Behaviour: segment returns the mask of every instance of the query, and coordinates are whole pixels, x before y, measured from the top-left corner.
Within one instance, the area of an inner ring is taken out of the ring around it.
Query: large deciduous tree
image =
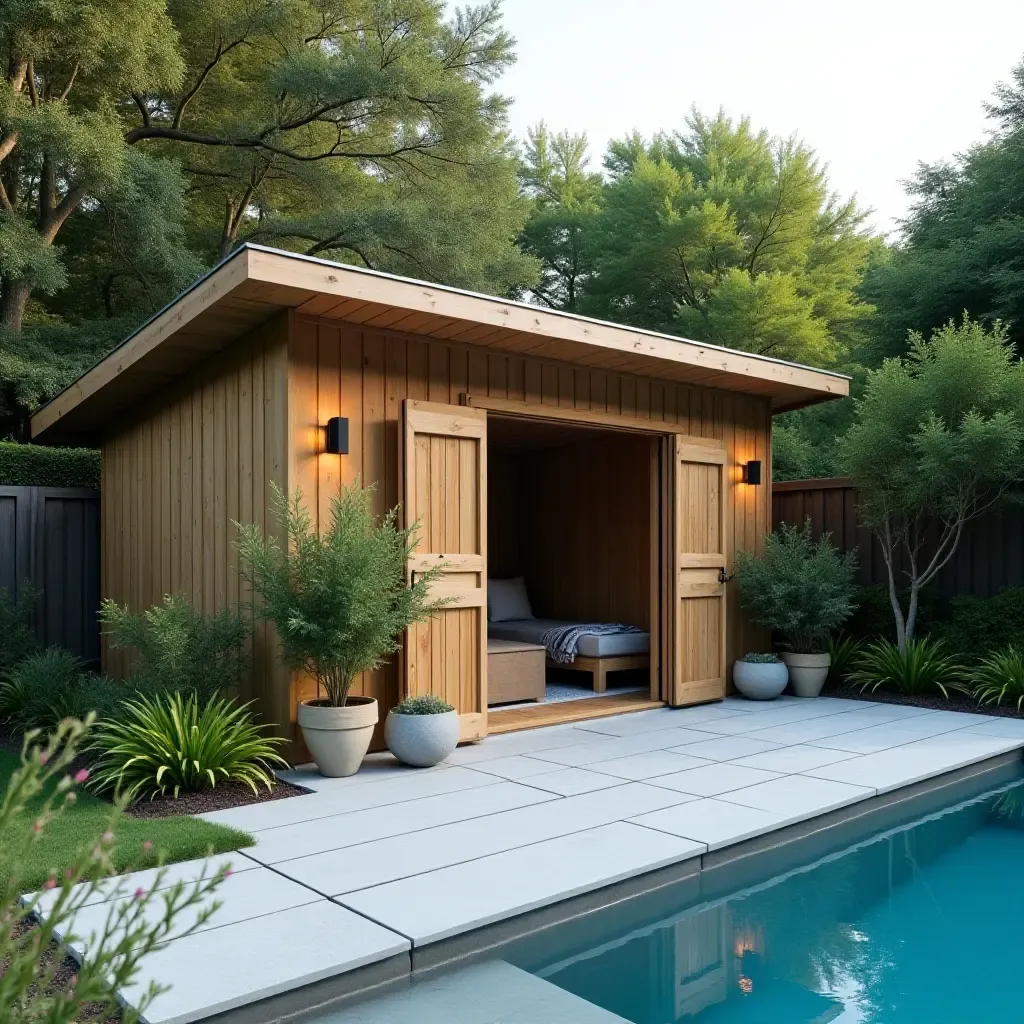
[[[888,588],[900,651],[914,636],[920,592],[955,555],[965,524],[988,510],[1010,489],[1024,480],[1024,365],[1014,354],[1003,327],[998,323],[990,330],[966,317],[959,326],[951,322],[926,337],[912,332],[907,356],[888,359],[869,375],[863,397],[857,403],[855,421],[841,441],[841,456],[859,489],[859,513],[878,538],[888,573]]]
[[[525,216],[525,201],[517,194],[514,155],[503,133],[507,102],[486,88],[513,59],[511,39],[501,27],[497,1],[446,16],[439,0],[32,0],[9,0],[0,7],[0,48],[5,68],[0,103],[0,324],[19,331],[32,293],[57,293],[73,272],[110,314],[150,294],[176,289],[207,262],[246,240],[258,240],[463,285],[502,291],[531,282],[534,264],[513,246]],[[65,238],[82,246],[64,254]]]
[[[842,201],[829,191],[825,171],[809,148],[795,139],[773,139],[765,132],[755,132],[746,118],[735,123],[721,113],[712,119],[693,111],[684,132],[658,135],[649,142],[636,135],[612,144],[605,162],[610,178],[593,236],[594,268],[587,286],[587,308],[596,314],[749,351],[822,365],[832,363],[846,351],[870,308],[854,294],[865,263],[877,243],[863,228],[865,214],[853,200]]]

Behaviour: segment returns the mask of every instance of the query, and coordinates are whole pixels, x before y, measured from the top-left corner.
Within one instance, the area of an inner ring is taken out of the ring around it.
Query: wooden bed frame
[[[573,662],[567,664],[554,662],[550,657],[546,661],[547,667],[591,672],[593,680],[594,693],[607,693],[607,675],[612,672],[650,668],[650,654],[644,654],[600,657],[576,656]]]

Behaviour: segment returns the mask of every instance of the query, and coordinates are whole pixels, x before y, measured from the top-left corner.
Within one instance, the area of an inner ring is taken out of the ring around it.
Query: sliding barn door
[[[408,566],[410,581],[427,569],[443,565],[443,574],[433,587],[433,594],[453,599],[426,622],[412,625],[406,636],[406,690],[409,695],[437,694],[458,709],[463,741],[477,740],[486,735],[487,711],[486,676],[486,411],[408,399],[404,403],[403,457],[405,522],[419,522],[418,544]]]
[[[671,494],[672,556],[675,560],[673,585],[672,644],[668,692],[669,703],[678,706],[723,698],[726,692],[726,604],[724,576],[726,565],[724,518],[726,491],[725,448],[712,441],[700,443],[678,434],[672,440]]]

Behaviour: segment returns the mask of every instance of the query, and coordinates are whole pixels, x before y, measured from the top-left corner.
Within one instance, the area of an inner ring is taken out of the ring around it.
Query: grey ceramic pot
[[[441,762],[455,750],[459,739],[459,726],[458,713],[454,710],[438,714],[415,715],[411,714],[396,714],[392,709],[387,716],[385,726],[385,740],[389,749],[397,759],[408,765],[416,767],[429,767]]]
[[[357,772],[370,744],[374,727],[378,720],[378,707],[376,699],[364,697],[349,697],[345,707],[327,706],[313,702],[301,702],[298,709],[298,723],[302,730],[305,742],[321,774],[328,777],[346,777]]]
[[[743,696],[753,700],[770,700],[779,696],[786,687],[788,680],[787,666],[781,662],[747,662],[739,660],[734,663],[733,680],[737,689]]]

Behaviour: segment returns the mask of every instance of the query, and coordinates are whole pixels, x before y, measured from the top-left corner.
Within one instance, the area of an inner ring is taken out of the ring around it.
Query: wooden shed
[[[248,597],[237,571],[234,521],[266,524],[269,484],[301,489],[315,519],[321,522],[339,486],[356,478],[375,484],[379,511],[401,503],[407,519],[421,522],[421,543],[410,571],[443,561],[447,566],[443,588],[458,600],[407,637],[403,657],[361,681],[361,693],[378,697],[385,711],[405,693],[436,692],[457,705],[467,741],[498,731],[649,706],[654,702],[684,705],[723,697],[732,659],[764,642],[744,619],[729,577],[736,549],[756,548],[771,526],[770,427],[773,413],[848,394],[848,380],[841,375],[637,329],[256,246],[244,246],[222,262],[31,418],[33,438],[44,443],[89,443],[102,448],[102,593],[136,609],[153,605],[167,593],[183,593],[207,612]],[[554,620],[629,623],[650,637],[643,688],[583,700],[487,709],[488,578],[523,578],[537,614]],[[245,696],[255,698],[264,716],[293,738],[297,702],[311,695],[311,682],[282,670],[271,628],[257,623]],[[325,425],[333,416],[347,419],[350,443],[345,455],[325,453]],[[124,669],[117,653],[107,650],[103,666],[114,674]]]

